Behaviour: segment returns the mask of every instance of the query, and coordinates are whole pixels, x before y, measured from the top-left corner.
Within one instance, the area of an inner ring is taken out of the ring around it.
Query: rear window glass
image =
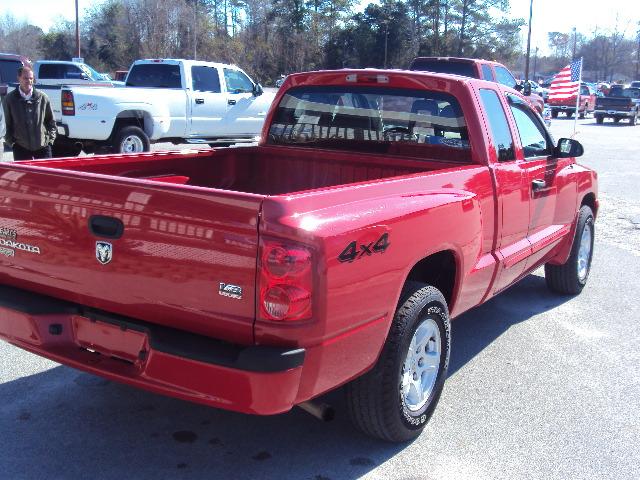
[[[423,71],[461,75],[474,78],[478,78],[478,74],[473,64],[468,62],[461,62],[445,60],[421,59],[415,59],[411,65],[410,70]]]
[[[0,60],[0,82],[8,83],[17,82],[17,72],[18,68],[22,66],[22,62],[15,60]]]
[[[126,86],[156,88],[181,88],[181,78],[179,65],[169,64],[157,64],[139,64],[133,66],[127,78]]]
[[[635,98],[640,98],[640,88],[627,88],[622,91],[622,96],[637,99]]]
[[[470,150],[467,127],[460,105],[454,96],[442,92],[371,87],[301,87],[287,91],[276,109],[269,131],[268,142],[272,144],[284,144],[366,152],[395,154],[423,158],[441,158],[451,160],[470,161]]]

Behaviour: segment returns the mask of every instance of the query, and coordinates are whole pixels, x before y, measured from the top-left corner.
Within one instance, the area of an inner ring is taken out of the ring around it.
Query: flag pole
[[[576,98],[577,96],[576,104],[576,108],[574,118],[574,126],[572,138],[576,137],[577,121],[579,115],[580,97],[581,86],[582,72],[583,57],[581,57],[580,62],[580,68],[578,84],[578,88]],[[586,114],[586,109],[585,111],[585,116]]]

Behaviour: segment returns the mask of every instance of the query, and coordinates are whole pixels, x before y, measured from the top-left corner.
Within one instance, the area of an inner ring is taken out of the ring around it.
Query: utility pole
[[[527,49],[526,56],[525,77],[525,81],[529,81],[529,74],[530,54],[531,32],[532,22],[533,0],[530,0],[530,8],[529,23],[528,30]]]
[[[537,62],[538,50],[539,50],[537,46],[535,47],[534,62],[532,79],[535,81],[536,81]]]
[[[198,21],[197,12],[197,5],[198,1],[194,0],[194,21],[193,30],[194,50],[193,59],[197,61],[197,19]]]
[[[75,0],[75,18],[76,20],[75,25],[76,47],[76,56],[77,58],[81,58],[80,40],[79,27],[79,17],[78,0]]]
[[[575,59],[576,54],[576,50],[577,36],[576,27],[573,27],[573,44],[572,57],[572,61],[576,60]]]
[[[388,30],[389,20],[388,18],[383,22],[385,25],[385,35],[384,56],[384,67],[382,68],[386,69],[387,67],[387,61],[388,41]]]
[[[636,54],[636,59],[635,76],[634,80],[639,80],[640,78],[640,22],[638,22],[639,28],[637,32],[637,38],[638,42]]]

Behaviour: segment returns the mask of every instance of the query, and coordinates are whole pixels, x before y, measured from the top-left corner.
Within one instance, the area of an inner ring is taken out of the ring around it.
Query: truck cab
[[[40,60],[34,63],[34,75],[39,85],[69,85],[102,86],[113,86],[110,80],[105,79],[103,76],[88,65],[84,63],[69,61]]]

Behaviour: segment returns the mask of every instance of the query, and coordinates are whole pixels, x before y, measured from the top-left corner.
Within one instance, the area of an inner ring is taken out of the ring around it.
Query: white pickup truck
[[[151,142],[163,142],[208,144],[212,146],[226,146],[236,143],[252,142],[260,136],[265,116],[276,93],[267,93],[238,67],[219,63],[173,59],[139,60],[133,63],[127,76],[125,88],[116,88],[42,85],[38,87],[49,95],[58,126],[58,137],[54,150],[55,156],[72,156],[84,152],[131,153],[149,151]]]

